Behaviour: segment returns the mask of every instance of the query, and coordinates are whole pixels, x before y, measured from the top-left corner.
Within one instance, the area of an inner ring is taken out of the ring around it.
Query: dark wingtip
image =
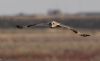
[[[74,33],[78,33],[78,31],[77,30],[71,29]]]
[[[88,36],[92,36],[88,34],[82,34],[79,36],[87,37]]]
[[[29,27],[37,25],[38,24],[35,24],[31,25],[26,26]]]
[[[17,28],[22,29],[24,27],[17,25],[16,26]]]

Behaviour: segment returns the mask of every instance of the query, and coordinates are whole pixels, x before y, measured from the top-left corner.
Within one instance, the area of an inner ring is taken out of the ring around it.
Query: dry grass
[[[8,61],[9,61],[13,60],[11,61],[100,61],[100,51],[99,53],[100,49],[100,43],[99,39],[100,41],[99,35],[100,33],[99,32],[95,32],[94,36],[86,37],[85,38],[75,34],[70,31],[54,29],[36,30],[31,30],[33,29],[29,30],[27,29],[23,30],[19,30],[17,29],[15,30],[0,30],[0,56],[2,61],[2,59]]]

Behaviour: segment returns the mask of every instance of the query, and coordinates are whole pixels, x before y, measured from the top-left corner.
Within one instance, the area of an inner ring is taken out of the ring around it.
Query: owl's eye
[[[54,24],[56,23],[51,23]]]

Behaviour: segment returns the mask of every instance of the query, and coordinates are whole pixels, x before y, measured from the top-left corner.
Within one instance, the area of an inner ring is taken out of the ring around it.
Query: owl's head
[[[52,28],[59,27],[60,25],[61,24],[55,21],[53,21],[49,23],[49,26]]]

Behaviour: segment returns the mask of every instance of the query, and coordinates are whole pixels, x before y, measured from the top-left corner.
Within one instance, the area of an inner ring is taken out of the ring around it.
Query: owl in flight
[[[70,30],[76,34],[77,34],[84,37],[90,36],[92,36],[88,34],[84,34],[80,32],[73,28],[66,25],[64,25],[56,21],[52,21],[47,23],[42,23],[29,25],[24,26],[16,25],[16,27],[20,29],[25,28],[33,27],[36,26],[47,25],[51,28],[59,28],[57,27],[61,28],[64,28]]]

